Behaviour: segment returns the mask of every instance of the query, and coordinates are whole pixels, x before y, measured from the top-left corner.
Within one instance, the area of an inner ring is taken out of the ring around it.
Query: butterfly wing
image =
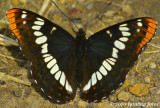
[[[30,60],[32,64],[31,69],[31,73],[36,82],[44,93],[55,102],[60,103],[64,103],[73,100],[75,96],[76,88],[74,66],[75,68],[75,59],[73,55],[74,49],[74,38],[67,32],[63,29],[52,22],[41,16],[37,14],[27,10],[21,9],[12,9],[7,12],[7,18],[10,22],[10,28],[18,40],[19,43],[24,53],[28,60]]]
[[[138,18],[130,20],[111,26],[100,31],[91,36],[88,40],[87,44],[87,48],[85,60],[83,60],[84,63],[86,67],[83,71],[84,71],[84,79],[81,85],[81,98],[86,101],[90,102],[99,101],[102,99],[107,97],[124,82],[126,76],[129,70],[133,65],[137,59],[140,53],[143,49],[146,44],[151,40],[154,35],[156,28],[156,22],[154,19],[150,18]]]

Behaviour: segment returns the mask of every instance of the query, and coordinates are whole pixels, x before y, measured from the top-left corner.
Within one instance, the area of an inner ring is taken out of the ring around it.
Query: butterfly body
[[[35,81],[40,87],[43,92],[56,103],[65,103],[73,100],[76,94],[77,87],[81,88],[80,89],[80,97],[84,100],[88,102],[98,102],[102,99],[106,98],[124,82],[127,74],[129,70],[133,65],[146,44],[151,40],[155,33],[156,29],[156,22],[154,19],[146,17],[133,19],[119,23],[104,29],[94,34],[87,39],[86,39],[84,30],[80,28],[75,39],[73,36],[62,28],[45,18],[33,12],[27,10],[21,9],[12,9],[7,12],[7,17],[10,22],[10,28],[18,40],[23,52],[29,61],[30,60],[32,62],[31,71],[32,76]]]

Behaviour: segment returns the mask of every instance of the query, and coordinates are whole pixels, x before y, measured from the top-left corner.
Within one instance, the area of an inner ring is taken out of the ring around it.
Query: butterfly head
[[[86,34],[83,28],[80,28],[78,32],[76,32],[77,37],[81,36],[79,37],[85,37]]]

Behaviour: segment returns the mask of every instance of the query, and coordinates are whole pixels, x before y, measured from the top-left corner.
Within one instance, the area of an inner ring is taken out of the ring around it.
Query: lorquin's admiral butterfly
[[[154,19],[145,17],[141,18],[137,18],[119,23],[104,29],[94,34],[87,39],[86,40],[85,34],[83,29],[79,29],[79,31],[75,39],[65,30],[54,23],[43,17],[33,12],[27,10],[14,8],[7,12],[7,17],[10,22],[10,28],[11,30],[17,38],[22,49],[26,57],[31,61],[32,65],[31,69],[31,73],[36,82],[40,87],[43,92],[56,103],[65,103],[73,100],[76,94],[77,87],[81,88],[80,89],[80,97],[84,100],[88,102],[92,102],[101,101],[101,99],[108,97],[114,90],[118,88],[120,84],[124,82],[126,74],[127,74],[129,69],[131,68],[146,44],[151,40],[155,33],[156,29],[156,22]]]

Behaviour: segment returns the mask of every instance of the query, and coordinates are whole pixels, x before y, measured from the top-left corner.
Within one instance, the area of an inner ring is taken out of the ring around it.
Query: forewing
[[[133,65],[137,59],[140,53],[143,49],[146,44],[151,40],[155,33],[156,27],[156,22],[154,19],[150,18],[138,18],[130,20],[111,26],[96,33],[88,39],[87,46],[86,56],[84,60],[83,61],[85,65],[83,65],[84,69],[83,76],[84,79],[81,85],[81,98],[86,101],[91,102],[102,101],[100,100],[107,97],[123,83],[127,74],[129,70]]]
[[[74,38],[67,32],[63,29],[52,22],[41,16],[37,14],[27,10],[21,9],[12,9],[7,12],[7,18],[10,22],[10,28],[18,40],[19,43],[21,48],[28,60],[30,60],[32,64],[31,69],[31,73],[36,82],[40,87],[43,92],[56,103],[65,103],[70,101],[74,99],[76,90],[75,75],[74,69],[75,67],[75,59],[73,55],[74,49]]]

